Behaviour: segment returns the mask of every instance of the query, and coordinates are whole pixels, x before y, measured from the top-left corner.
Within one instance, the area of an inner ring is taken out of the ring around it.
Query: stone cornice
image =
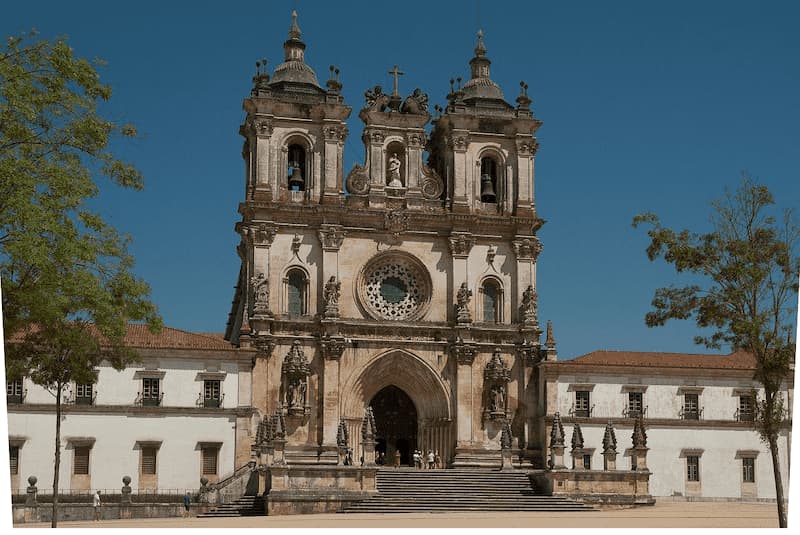
[[[94,415],[105,414],[131,416],[156,416],[221,417],[242,416],[247,417],[253,414],[256,409],[252,407],[222,408],[212,408],[189,406],[166,406],[150,407],[130,405],[82,405],[62,404],[62,414],[90,414]],[[21,404],[8,404],[8,413],[55,413],[55,404],[42,404],[25,403]]]
[[[718,429],[723,428],[751,429],[755,433],[752,422],[741,422],[733,420],[694,420],[675,418],[644,418],[645,428],[669,428],[673,427],[686,428]],[[618,432],[621,429],[632,429],[636,420],[632,418],[584,417],[561,416],[561,421],[564,425],[577,423],[581,425],[595,425],[599,427],[604,427],[609,423],[613,424]],[[546,424],[552,424],[553,416],[549,414],[543,418]],[[782,423],[782,427],[791,429],[791,419]]]
[[[549,376],[579,375],[584,376],[591,374],[599,376],[616,376],[623,377],[632,375],[657,376],[709,377],[707,378],[731,377],[752,379],[754,370],[746,369],[706,368],[693,368],[670,366],[627,366],[592,364],[574,364],[569,361],[543,361],[536,365]]]

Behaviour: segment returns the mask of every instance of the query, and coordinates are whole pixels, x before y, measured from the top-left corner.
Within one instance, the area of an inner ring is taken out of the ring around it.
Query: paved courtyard
[[[638,527],[661,528],[690,528],[713,527],[760,528],[777,527],[776,506],[770,503],[700,502],[663,502],[651,507],[605,510],[583,513],[454,513],[385,515],[375,514],[328,514],[295,516],[186,519],[179,518],[93,522],[61,522],[59,526],[72,528],[91,527],[118,528],[188,528],[250,527],[277,528],[465,528],[489,529],[494,528],[633,528]],[[15,527],[49,527],[49,524],[26,524]]]

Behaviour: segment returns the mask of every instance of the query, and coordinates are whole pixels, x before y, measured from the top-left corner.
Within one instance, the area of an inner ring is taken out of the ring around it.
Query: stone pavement
[[[184,519],[178,518],[89,522],[60,522],[59,527],[72,528],[100,527],[107,528],[211,528],[218,527],[305,528],[471,528],[485,529],[500,528],[637,528],[686,528],[717,527],[758,528],[777,527],[776,506],[772,503],[696,502],[674,502],[664,501],[653,506],[630,509],[612,509],[575,513],[446,513],[384,515],[376,514],[328,514],[291,516]],[[14,527],[49,527],[49,524],[23,524]]]

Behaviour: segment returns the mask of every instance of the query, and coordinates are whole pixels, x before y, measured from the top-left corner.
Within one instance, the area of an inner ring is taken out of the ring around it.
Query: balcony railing
[[[632,408],[627,406],[624,410],[623,408],[622,417],[625,418],[637,418],[641,417],[643,418],[647,417],[647,411],[648,407],[646,406],[641,409]]]
[[[686,420],[698,420],[702,419],[703,408],[689,407],[691,408],[682,407],[679,413],[679,418]]]
[[[198,396],[196,403],[196,407],[213,408],[218,408],[222,407],[224,399],[224,393],[222,393],[218,399],[214,398],[206,398],[203,391]]]
[[[20,404],[24,402],[27,393],[27,389],[23,389],[20,393],[16,394],[7,394],[7,404]]]
[[[741,422],[753,422],[755,419],[755,414],[753,410],[743,410],[740,408],[736,410],[734,416],[734,420]]]
[[[574,404],[573,404],[569,412],[569,416],[580,417],[584,417],[588,418],[593,416],[592,415],[595,405],[593,404],[588,408],[576,408]]]
[[[157,397],[151,396],[143,396],[141,392],[138,392],[134,404],[137,406],[144,406],[149,407],[160,406],[164,396],[164,392],[160,392]]]

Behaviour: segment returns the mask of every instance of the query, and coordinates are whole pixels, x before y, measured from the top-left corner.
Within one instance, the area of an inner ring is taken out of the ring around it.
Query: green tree
[[[23,37],[10,37],[0,51],[0,265],[4,335],[6,342],[6,372],[9,377],[29,376],[36,384],[43,385],[56,397],[56,428],[53,488],[53,528],[57,525],[62,400],[70,383],[95,383],[95,368],[103,359],[119,370],[138,356],[123,343],[129,321],[145,321],[155,332],[162,324],[154,304],[149,301],[149,286],[132,274],[133,259],[128,250],[129,238],[116,232],[87,202],[98,195],[101,179],[136,191],[142,188],[142,176],[134,166],[115,157],[108,148],[112,138],[137,136],[131,125],[119,125],[101,116],[97,106],[111,97],[111,88],[101,83],[96,68],[98,63],[75,57],[63,37],[52,41],[35,38],[33,33]]]
[[[677,232],[662,226],[657,216],[649,213],[636,216],[632,226],[649,225],[647,255],[651,261],[662,258],[679,272],[694,275],[698,284],[657,288],[652,302],[653,310],[645,315],[648,327],[661,326],[671,319],[693,319],[706,335],[695,337],[695,342],[716,350],[725,346],[746,351],[755,358],[755,379],[763,388],[763,399],[759,398],[754,426],[771,451],[780,527],[786,527],[787,523],[779,462],[778,437],[786,424],[781,389],[785,388],[792,372],[795,352],[792,330],[795,321],[800,260],[794,253],[800,232],[792,211],[787,209],[779,218],[774,215],[774,198],[766,186],[756,184],[746,175],[739,189],[712,203],[711,232],[699,234],[684,230]]]

